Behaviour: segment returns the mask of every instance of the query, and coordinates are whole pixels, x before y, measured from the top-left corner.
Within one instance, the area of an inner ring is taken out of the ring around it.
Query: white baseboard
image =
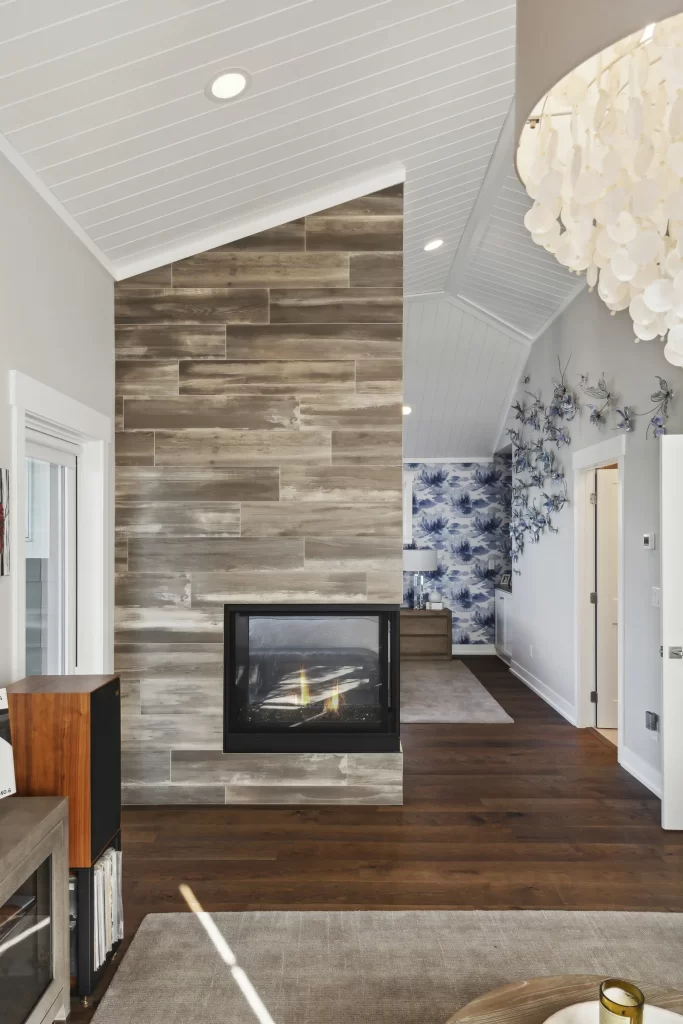
[[[619,755],[619,764],[647,788],[656,796],[662,798],[662,772],[623,745]]]
[[[453,656],[484,655],[494,655],[498,653],[494,644],[452,644],[452,652]]]
[[[503,651],[502,647],[495,645],[495,653],[506,665],[511,666],[511,656]]]
[[[572,704],[557,694],[544,683],[513,660],[510,665],[510,671],[534,692],[573,725],[576,726],[576,712]]]

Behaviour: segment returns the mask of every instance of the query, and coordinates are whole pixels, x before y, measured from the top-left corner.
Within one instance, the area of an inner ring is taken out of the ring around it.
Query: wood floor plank
[[[279,500],[279,470],[275,467],[258,467],[240,466],[222,468],[193,468],[124,466],[118,469],[115,478],[115,491],[117,504],[137,504],[149,502],[238,502],[242,500]]]
[[[117,291],[115,299],[115,317],[118,324],[212,324],[219,325],[231,323],[255,324],[268,322],[268,291],[264,288],[175,288],[144,291]]]
[[[379,288],[313,289],[270,289],[270,315],[272,324],[333,323],[402,323],[403,313],[402,288]],[[246,322],[259,322],[254,320]]]
[[[205,429],[207,428],[173,431],[155,431],[155,461],[157,466],[197,467],[202,466],[253,466],[276,467],[291,462],[321,464],[329,463],[331,458],[331,432],[327,430],[242,430],[225,428]]]
[[[191,358],[195,360],[203,358],[215,359],[225,357],[225,346],[226,328],[222,325],[199,325],[193,326],[182,324],[139,324],[132,326],[117,325],[115,335],[116,358],[129,360],[136,359],[142,360]]]
[[[233,360],[253,359],[262,360],[298,360],[399,358],[402,351],[402,324],[311,323],[307,324],[271,324],[264,326],[243,325],[237,326],[229,325],[226,329],[226,358]]]
[[[206,395],[199,402],[192,396],[141,399],[129,398],[124,401],[124,430],[174,430],[208,428],[228,428],[249,430],[282,429],[296,427],[299,422],[299,400],[292,396],[258,396],[241,394],[229,396]]]
[[[316,393],[332,391],[353,392],[355,382],[355,362],[351,360],[330,360],[315,361],[263,361],[253,360],[231,361],[184,361],[180,363],[179,387],[181,395],[268,394]],[[379,379],[382,375],[381,371],[375,371],[374,379]]]
[[[253,288],[290,287],[347,287],[349,282],[349,255],[339,252],[318,253],[290,252],[284,254],[265,251],[233,251],[225,249],[214,249],[177,262],[173,266],[173,287],[212,288],[232,286]]]

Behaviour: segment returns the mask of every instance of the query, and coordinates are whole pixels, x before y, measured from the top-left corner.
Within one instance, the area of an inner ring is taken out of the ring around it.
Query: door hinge
[[[598,497],[597,492],[592,492],[590,495],[590,504],[593,505],[597,505],[598,499]]]
[[[597,596],[598,598],[597,592],[591,592],[590,595],[590,603],[594,605],[597,605],[598,601],[597,600]]]
[[[590,694],[590,699],[591,703],[597,704],[598,702],[598,695],[597,690],[593,690]]]

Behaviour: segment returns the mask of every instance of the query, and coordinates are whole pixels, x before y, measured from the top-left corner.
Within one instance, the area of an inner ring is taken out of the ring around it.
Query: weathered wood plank
[[[323,531],[327,536],[382,536],[389,532],[402,533],[402,510],[398,502],[390,503],[359,502],[355,504],[340,502],[336,500],[315,501],[244,502],[241,507],[242,522],[241,533],[242,537],[305,536]]]
[[[115,366],[115,394],[124,396],[161,397],[179,395],[179,373],[177,360],[126,360],[118,359]]]
[[[218,643],[223,642],[223,609],[205,608],[191,608],[180,606],[153,607],[149,608],[118,606],[115,611],[115,637],[118,644]],[[195,710],[204,713],[199,703]]]
[[[123,608],[149,608],[180,607],[189,608],[191,603],[190,592],[190,574],[174,574],[163,571],[159,572],[143,574],[125,572],[117,574],[115,582],[115,597],[117,606]]]
[[[127,678],[170,680],[181,678],[214,679],[222,677],[223,667],[223,644],[178,643],[153,645],[141,644],[124,644],[116,643],[114,654],[115,671]]]
[[[154,466],[154,432],[127,432],[117,431],[115,435],[115,465],[120,466]]]
[[[366,573],[320,573],[298,570],[287,572],[277,572],[269,571],[192,573],[192,600],[194,606],[211,605],[235,602],[323,602],[362,601],[366,599]]]
[[[403,184],[396,184],[386,188],[326,209],[310,215],[306,218],[307,222],[317,219],[337,216],[348,217],[354,216],[361,217],[389,216],[396,217],[403,216]]]
[[[332,430],[332,464],[372,464],[389,466],[394,465],[402,465],[402,430]]]
[[[149,785],[170,782],[170,764],[171,756],[170,751],[139,750],[122,752],[121,762],[122,784],[144,783]]]
[[[116,355],[118,359],[182,359],[223,358],[225,354],[225,341],[226,327],[221,325],[191,326],[174,324],[154,325],[141,324],[133,326],[117,326],[115,334]]]
[[[120,396],[115,396],[115,431],[123,431],[123,398]]]
[[[400,605],[403,601],[403,576],[402,569],[397,568],[380,571],[368,571],[367,576],[368,601],[395,603]]]
[[[137,805],[148,806],[165,805],[169,806],[200,805],[208,805],[212,806],[225,804],[225,789],[221,786],[210,786],[140,785],[122,784],[122,805],[133,806]]]
[[[305,222],[304,217],[296,220],[241,238],[217,247],[214,251],[248,251],[252,250],[261,251],[284,252],[303,251],[305,247]]]
[[[357,465],[342,466],[338,465],[320,466],[291,465],[282,467],[280,500],[331,501],[358,503],[363,502],[388,502],[400,507],[402,500],[402,466],[376,466],[368,467]]]
[[[225,801],[227,805],[242,805],[247,804],[263,806],[294,805],[304,806],[311,805],[373,805],[399,805],[403,803],[402,786],[388,785],[369,786],[360,784],[340,786],[309,786],[302,784],[289,786],[225,786]]]
[[[119,324],[182,324],[268,323],[268,293],[266,289],[248,288],[175,289],[171,290],[127,291],[117,292],[115,299],[115,317]]]
[[[174,714],[157,715],[149,714],[122,718],[122,751],[137,751],[141,749],[173,750],[182,749],[222,749],[222,716],[195,714],[173,715]]]
[[[395,393],[345,396],[332,395],[317,397],[302,396],[300,407],[300,421],[302,427],[364,429],[402,428],[402,402],[400,396]]]
[[[128,539],[126,534],[116,530],[115,537],[115,572],[123,572],[127,571],[128,563]]]
[[[240,536],[240,506],[238,502],[218,502],[196,501],[183,502],[165,501],[152,501],[120,505],[116,508],[116,525],[130,535],[197,536]]]
[[[190,396],[161,399],[128,399],[125,404],[124,421],[126,430],[175,430],[189,428],[227,427],[252,430],[275,429],[297,426],[299,421],[299,402],[294,396],[254,396],[250,395],[218,396],[203,396],[201,402]]]
[[[356,389],[359,394],[386,394],[393,395],[398,401],[402,402],[403,386],[403,363],[401,358],[394,359],[382,359],[368,360],[360,359],[356,361]]]
[[[154,572],[161,564],[170,572],[195,572],[237,569],[273,569],[277,570],[303,568],[303,541],[298,538],[281,538],[259,539],[202,537],[130,537],[128,541],[128,567],[130,572]]]
[[[170,680],[141,680],[141,714],[168,715],[202,714],[222,717],[223,707],[223,679],[218,678],[209,680],[186,680],[182,679]],[[202,609],[203,613],[209,613],[209,609]]]
[[[374,571],[391,570],[400,571],[402,566],[402,539],[400,529],[396,529],[394,536],[374,537],[325,537],[306,536],[305,541],[305,569],[335,571]]]
[[[235,286],[252,288],[291,287],[349,287],[349,256],[344,253],[304,253],[238,252],[218,249],[205,252],[175,263],[173,267],[173,287],[210,288]]]
[[[161,430],[156,433],[156,466],[236,466],[241,465],[274,467],[292,461],[322,464],[331,462],[331,432],[322,430],[242,430],[216,429],[166,432]]]
[[[303,360],[344,359],[400,358],[402,353],[402,325],[390,324],[271,324],[263,326],[227,326],[226,358],[234,360],[248,359],[265,360]]]
[[[349,283],[351,287],[403,287],[403,252],[361,252],[350,254],[350,272]]]
[[[296,289],[272,289],[270,293],[270,315],[272,323],[402,323],[403,308],[401,288]]]
[[[154,269],[138,274],[116,282],[115,287],[116,292],[124,292],[134,290],[141,290],[170,288],[172,285],[172,270],[171,263]]]
[[[306,218],[306,247],[308,251],[329,252],[352,252],[362,250],[399,252],[403,247],[403,216],[364,216],[329,215],[329,210],[326,215],[320,214]]]
[[[279,500],[279,470],[275,467],[262,467],[257,470],[244,466],[231,468],[210,468],[140,467],[120,467],[116,474],[115,483],[116,500],[120,503],[171,502],[233,502],[245,500]]]
[[[216,751],[174,751],[171,757],[171,780],[175,783],[195,784],[200,783],[213,784],[218,783],[243,786],[285,786],[293,784],[312,786],[342,786],[346,784],[347,755],[330,753],[276,754],[262,754],[255,758],[248,754],[214,752]]]
[[[241,361],[184,361],[180,363],[180,395],[227,395],[244,393],[255,394],[288,394],[334,390],[347,392],[354,390],[355,366],[354,360],[292,361],[268,361],[245,360]]]

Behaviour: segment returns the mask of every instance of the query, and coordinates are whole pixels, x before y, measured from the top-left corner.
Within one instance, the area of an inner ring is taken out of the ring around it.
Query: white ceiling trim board
[[[404,166],[394,165],[354,179],[337,188],[315,192],[252,218],[246,218],[223,227],[219,230],[206,232],[200,236],[163,250],[163,265],[194,255],[241,238],[246,237],[355,199],[405,181],[406,173]],[[160,263],[159,251],[154,255],[140,259],[133,259],[118,267],[114,274],[116,280],[122,280],[158,267]]]
[[[444,297],[458,307],[488,324],[502,331],[528,347],[532,344],[535,338],[521,331],[504,319],[493,314],[461,295],[453,296],[446,292]]]
[[[4,135],[0,133],[0,151],[6,158],[57,215],[72,232],[107,271],[112,277],[116,278],[116,272],[113,264],[43,181],[7,140]]]
[[[454,294],[458,293],[470,264],[471,256],[479,247],[488,226],[490,218],[513,161],[514,149],[514,99],[512,100],[475,202],[448,275],[445,290]]]

